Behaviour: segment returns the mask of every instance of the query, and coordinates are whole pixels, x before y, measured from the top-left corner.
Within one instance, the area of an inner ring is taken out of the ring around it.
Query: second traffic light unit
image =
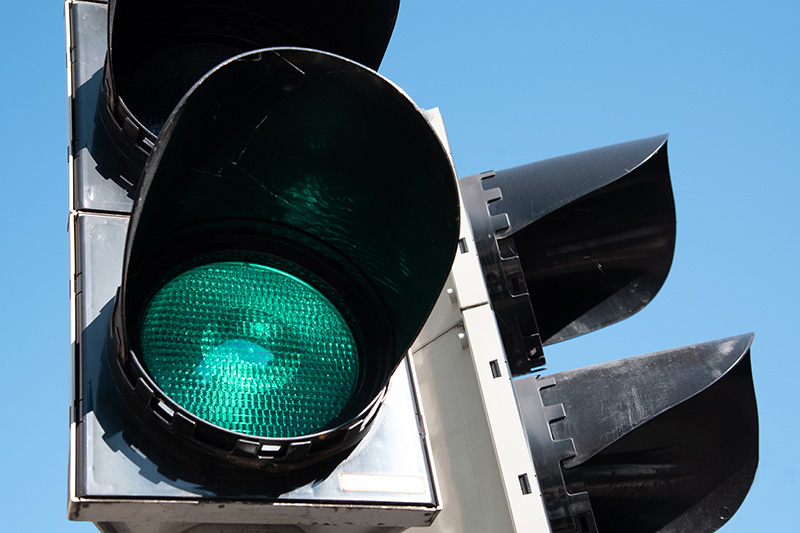
[[[460,181],[511,373],[517,376],[513,386],[552,533],[714,531],[723,526],[741,504],[754,478],[758,453],[758,426],[749,355],[752,334],[541,376],[537,373],[543,361],[542,346],[579,336],[627,318],[649,303],[664,283],[671,264],[675,241],[675,214],[668,168],[665,135],[559,157],[502,171],[483,173]]]

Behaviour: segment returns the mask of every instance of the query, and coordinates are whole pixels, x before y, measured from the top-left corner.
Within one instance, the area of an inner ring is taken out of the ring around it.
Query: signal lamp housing
[[[127,237],[122,283],[115,304],[109,358],[113,376],[132,415],[166,448],[176,449],[190,464],[213,464],[225,471],[292,472],[347,453],[359,442],[375,417],[392,374],[427,317],[443,285],[455,255],[459,226],[458,194],[450,160],[424,116],[400,90],[370,69],[344,58],[309,49],[273,48],[242,54],[212,69],[181,101],[163,129],[144,170]]]

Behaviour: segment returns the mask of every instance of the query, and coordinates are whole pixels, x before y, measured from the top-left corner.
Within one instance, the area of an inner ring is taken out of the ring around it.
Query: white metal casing
[[[431,316],[411,349],[422,406],[442,496],[443,509],[431,527],[418,532],[506,532],[545,533],[550,531],[527,442],[512,387],[510,373],[494,314],[491,308],[470,225],[462,206],[460,245],[450,276]],[[443,122],[437,108],[425,114],[450,154]]]

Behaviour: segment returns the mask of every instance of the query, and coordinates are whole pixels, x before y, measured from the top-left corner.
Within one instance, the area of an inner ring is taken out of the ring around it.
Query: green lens
[[[218,262],[196,267],[173,278],[160,288],[149,303],[143,315],[141,331],[141,355],[146,368],[158,386],[179,405],[200,418],[229,430],[263,437],[295,437],[315,432],[333,421],[348,404],[356,388],[359,374],[359,359],[353,335],[346,321],[332,303],[316,289],[292,275],[272,267],[244,262]]]

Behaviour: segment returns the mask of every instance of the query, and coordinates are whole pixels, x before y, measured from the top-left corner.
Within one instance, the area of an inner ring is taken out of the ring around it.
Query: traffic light
[[[400,91],[368,69],[337,56],[306,49],[274,48],[243,54],[212,69],[178,105],[161,132],[142,176],[128,230],[121,285],[115,304],[109,350],[112,373],[126,401],[147,431],[182,440],[181,455],[228,465],[232,448],[237,462],[268,471],[292,471],[352,448],[365,434],[378,409],[390,377],[423,324],[448,274],[458,238],[458,197],[449,159],[424,117]]]
[[[427,117],[401,90],[376,73],[396,16],[398,2],[297,2],[284,7],[252,2],[117,2],[109,4],[66,2],[73,91],[71,132],[74,365],[69,512],[72,519],[94,521],[102,531],[152,531],[154,522],[239,529],[235,524],[307,524],[399,528],[429,524],[441,508],[406,353],[435,303],[453,262],[461,224],[457,185],[449,157]]]
[[[393,28],[399,2],[252,2],[117,0],[108,2],[65,1],[69,58],[73,371],[69,517],[94,522],[102,531],[396,531],[657,532],[717,530],[735,512],[750,487],[757,461],[757,416],[749,365],[749,335],[543,376],[544,347],[624,320],[648,304],[667,278],[675,243],[675,217],[664,135],[456,180],[440,114],[418,109],[401,90],[376,73]]]

